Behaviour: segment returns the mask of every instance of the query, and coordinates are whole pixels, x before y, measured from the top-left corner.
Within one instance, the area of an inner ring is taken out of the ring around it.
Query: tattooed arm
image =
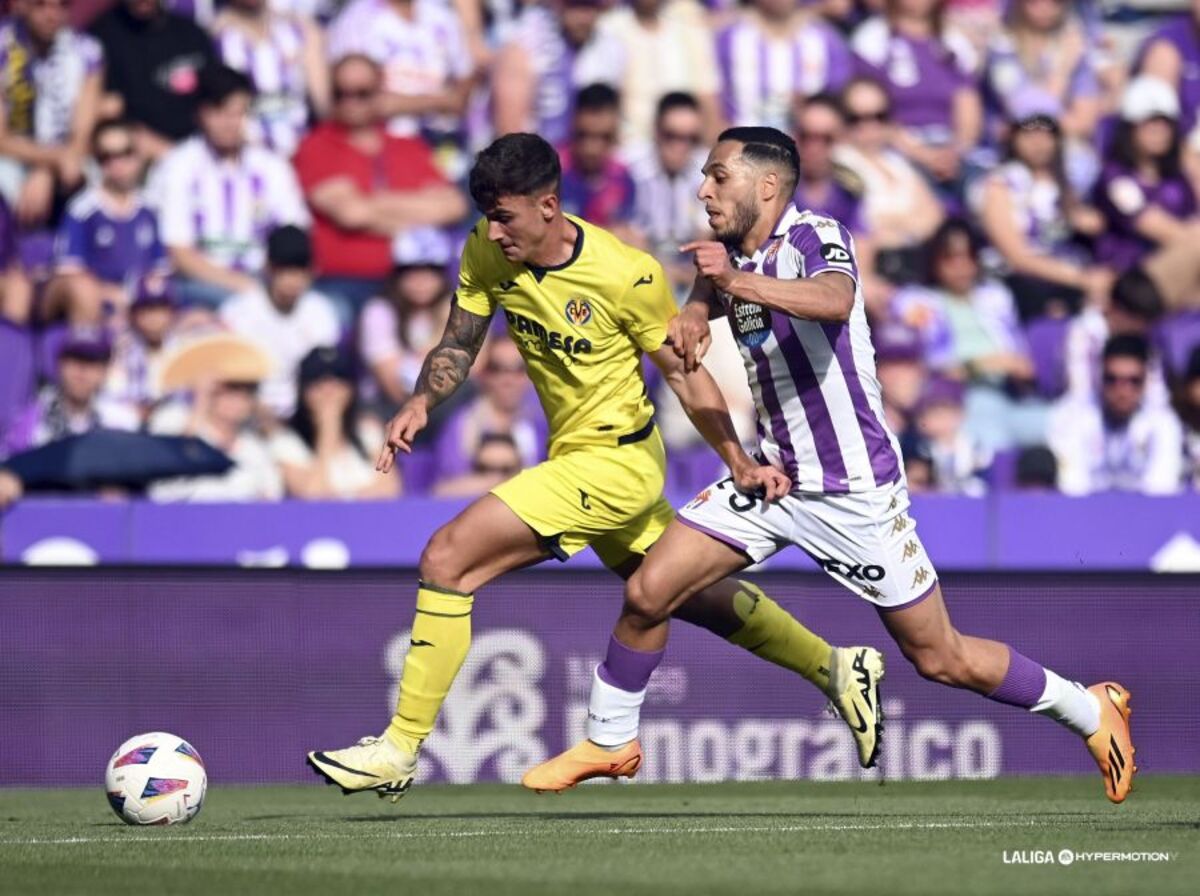
[[[427,424],[429,410],[453,394],[464,382],[487,334],[489,318],[466,311],[454,302],[443,335],[439,343],[426,357],[412,395],[390,422],[387,428],[386,438],[377,462],[377,470],[386,473],[392,469],[396,450],[411,454],[413,439]]]

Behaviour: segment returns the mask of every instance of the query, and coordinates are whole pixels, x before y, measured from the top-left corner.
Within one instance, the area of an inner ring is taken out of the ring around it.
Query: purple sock
[[[987,695],[989,699],[1003,703],[1028,709],[1036,705],[1046,688],[1046,674],[1043,667],[1010,647],[1008,669],[1002,682],[993,692]]]
[[[598,668],[597,673],[604,682],[619,689],[633,693],[639,692],[645,689],[651,675],[660,663],[665,651],[661,650],[649,652],[637,650],[624,645],[613,635],[610,639],[605,660]]]

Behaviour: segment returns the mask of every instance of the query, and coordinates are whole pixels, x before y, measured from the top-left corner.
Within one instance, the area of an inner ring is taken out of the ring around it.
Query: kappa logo
[[[826,261],[832,264],[837,264],[848,265],[851,261],[851,257],[848,251],[844,247],[831,243],[824,243],[820,249],[820,255]]]
[[[883,597],[883,593],[878,589],[870,585],[866,585],[861,588],[863,595],[871,598],[878,599]]]
[[[591,320],[593,312],[590,303],[585,299],[578,297],[572,297],[567,302],[564,310],[565,315],[569,322],[575,326],[584,326]]]
[[[924,584],[930,577],[930,573],[925,567],[921,567],[915,574],[913,580],[912,587],[916,587]]]
[[[919,552],[919,546],[915,541],[911,539],[905,544],[902,555],[902,560],[908,560],[916,556]]]
[[[892,526],[891,533],[892,535],[898,534],[906,530],[908,524],[908,520],[904,514],[900,514],[894,521]]]

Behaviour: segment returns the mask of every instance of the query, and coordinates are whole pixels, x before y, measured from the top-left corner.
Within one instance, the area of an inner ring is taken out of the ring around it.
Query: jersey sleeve
[[[496,304],[494,297],[487,285],[487,267],[485,239],[477,227],[469,233],[463,250],[456,293],[456,299],[460,307],[473,314],[490,318],[494,311]]]
[[[88,250],[86,228],[85,222],[68,210],[62,220],[54,243],[55,267],[58,271],[87,269]]]
[[[677,313],[677,307],[668,281],[661,264],[650,256],[639,253],[633,258],[634,264],[629,267],[632,279],[621,303],[617,316],[621,326],[642,351],[652,352],[661,348],[667,336],[667,324]]]
[[[787,236],[787,247],[798,256],[797,270],[801,272],[801,276],[810,277],[832,271],[845,274],[858,283],[859,276],[852,238],[846,227],[830,218],[816,218],[815,220],[802,222],[791,228]]]

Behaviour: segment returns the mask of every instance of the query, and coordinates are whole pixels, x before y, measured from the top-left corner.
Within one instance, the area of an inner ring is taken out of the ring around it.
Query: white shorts
[[[793,493],[772,504],[739,492],[730,477],[710,485],[677,512],[677,520],[739,550],[757,564],[792,544],[807,552],[830,576],[881,609],[896,610],[916,603],[930,595],[937,583],[937,574],[916,531],[916,523],[909,514],[910,499],[904,481],[865,492],[846,494]]]

